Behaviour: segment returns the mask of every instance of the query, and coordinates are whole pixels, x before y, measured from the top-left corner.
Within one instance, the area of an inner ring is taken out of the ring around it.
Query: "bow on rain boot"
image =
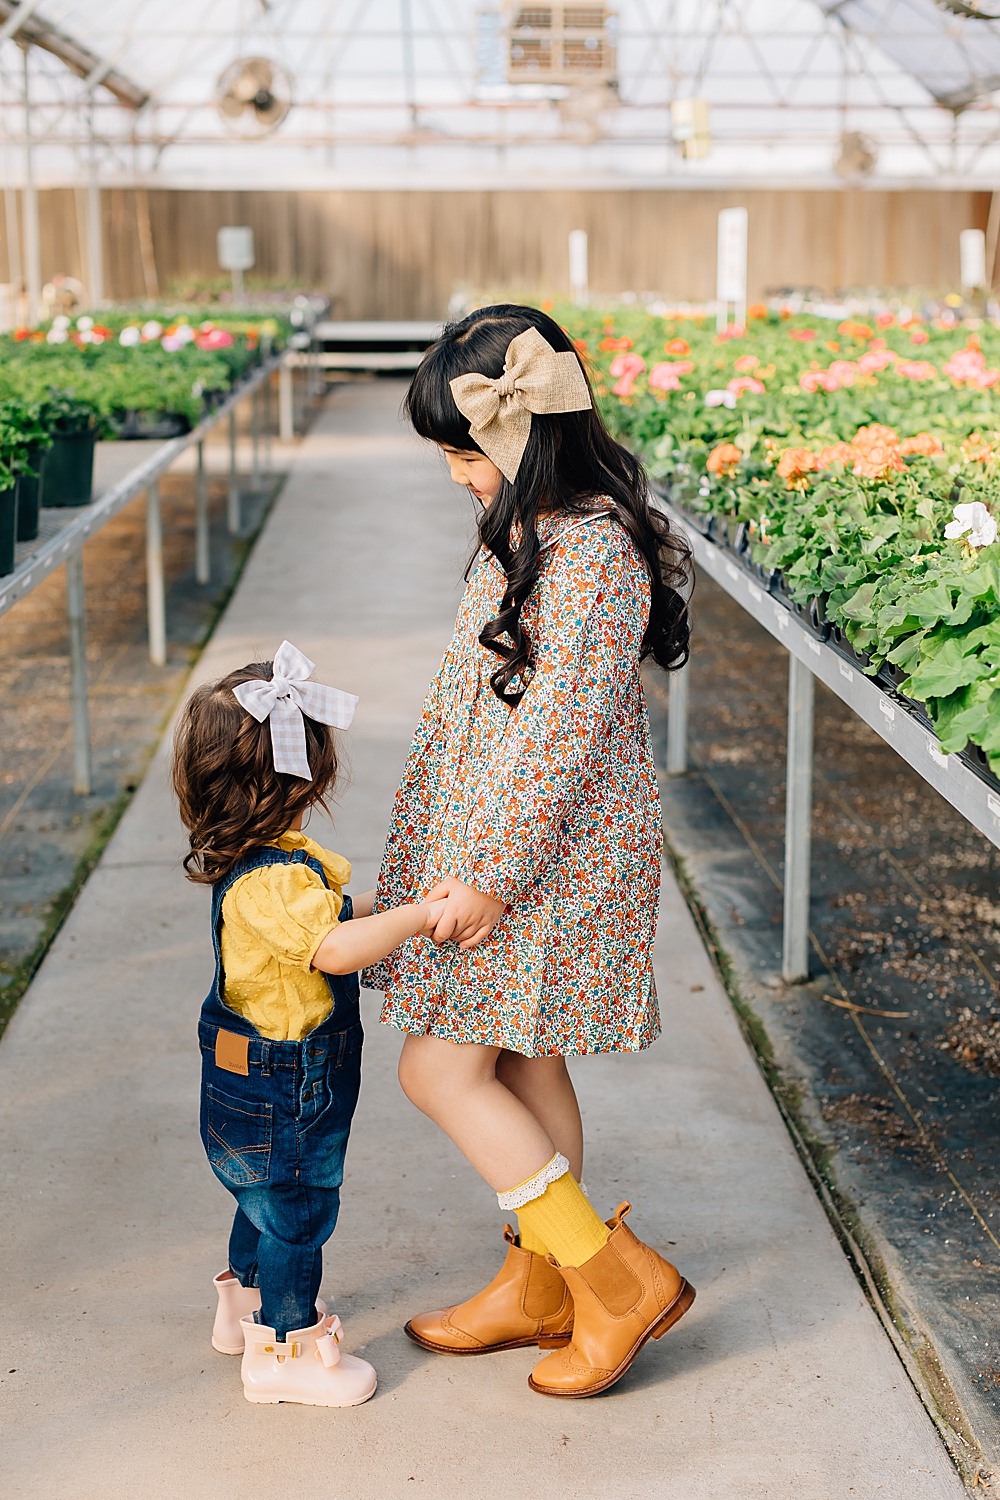
[[[405,1325],[405,1333],[417,1344],[432,1352],[461,1355],[475,1355],[534,1345],[543,1348],[557,1348],[569,1343],[573,1325],[573,1299],[558,1269],[540,1256],[521,1249],[510,1225],[503,1230],[508,1252],[500,1272],[484,1290],[460,1305],[416,1316]]]
[[[625,1201],[608,1223],[611,1233],[604,1247],[579,1267],[558,1268],[572,1294],[575,1312],[572,1341],[566,1349],[552,1354],[536,1366],[528,1380],[531,1390],[554,1397],[577,1398],[591,1396],[610,1387],[626,1373],[641,1348],[651,1338],[659,1339],[686,1313],[695,1299],[695,1291],[674,1266],[636,1238],[623,1222],[632,1206]]]
[[[326,1407],[347,1407],[362,1404],[374,1394],[377,1383],[376,1371],[368,1362],[340,1351],[342,1329],[339,1317],[322,1317],[312,1328],[288,1332],[284,1341],[277,1341],[274,1329],[254,1323],[251,1316],[242,1319],[245,1343],[242,1365],[242,1377],[245,1397],[250,1403],[273,1404],[284,1402]]]
[[[218,1303],[212,1335],[212,1345],[219,1352],[231,1355],[242,1355],[244,1351],[244,1336],[241,1319],[256,1312],[261,1307],[261,1295],[258,1287],[244,1287],[230,1270],[225,1270],[212,1280],[218,1295]],[[319,1317],[326,1316],[327,1304],[321,1299],[317,1299],[316,1308]]]

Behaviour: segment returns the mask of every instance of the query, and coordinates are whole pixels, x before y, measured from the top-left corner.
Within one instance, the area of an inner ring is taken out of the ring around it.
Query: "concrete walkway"
[[[666,878],[657,956],[666,1036],[645,1055],[578,1060],[573,1066],[588,1123],[588,1186],[603,1212],[630,1196],[635,1229],[676,1260],[700,1292],[694,1311],[604,1398],[561,1403],[534,1396],[525,1385],[536,1351],[454,1362],[418,1351],[400,1332],[412,1312],[468,1295],[493,1274],[502,1252],[496,1200],[447,1141],[403,1099],[393,1075],[400,1037],[379,1027],[370,996],[364,1089],[350,1150],[341,1224],[328,1251],[324,1291],[381,1377],[377,1398],[351,1412],[244,1403],[237,1362],[211,1350],[212,1275],[223,1267],[232,1203],[205,1164],[197,1134],[198,1068],[194,1023],[211,974],[207,895],[179,875],[180,831],[166,791],[161,753],[16,1017],[0,1051],[3,1267],[2,1488],[5,1499],[400,1500],[415,1495],[482,1500],[502,1492],[529,1500],[843,1500],[937,1500],[965,1493],[933,1428],[848,1268],[747,1050],[673,881]],[[451,628],[465,549],[463,497],[398,424],[399,384],[343,387],[308,440],[197,676],[211,676],[272,651],[286,635],[316,659],[323,679],[363,695],[352,738],[353,784],[344,794],[334,845],[355,861],[357,890],[372,883],[389,805],[424,689]]]

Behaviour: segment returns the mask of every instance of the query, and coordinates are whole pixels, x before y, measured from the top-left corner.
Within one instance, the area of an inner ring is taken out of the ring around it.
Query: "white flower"
[[[52,328],[58,330],[65,330],[69,328],[71,320],[67,315],[58,315],[52,321]]]
[[[132,347],[140,343],[142,336],[139,327],[132,325],[128,325],[121,330],[119,337],[120,344],[125,347]]]
[[[735,409],[737,402],[737,397],[735,393],[727,389],[713,389],[705,393],[704,400],[705,405],[711,407],[724,406],[730,409]]]
[[[160,338],[163,332],[163,326],[155,320],[148,320],[142,327],[141,331],[142,339],[146,341],[152,341]]]
[[[46,341],[51,344],[59,344],[68,341],[68,334],[65,328],[53,326],[48,332],[46,336]]]
[[[950,540],[958,539],[968,533],[968,543],[973,548],[980,548],[991,545],[997,540],[998,530],[997,522],[983,503],[979,501],[969,503],[957,504],[953,509],[954,520],[945,527],[945,537]]]
[[[94,325],[94,319],[88,315],[78,317],[76,324],[77,328],[82,331],[88,331],[92,329]]]

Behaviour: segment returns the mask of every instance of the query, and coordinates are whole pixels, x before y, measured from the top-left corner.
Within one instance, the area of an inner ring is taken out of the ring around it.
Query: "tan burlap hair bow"
[[[530,435],[532,413],[547,414],[586,410],[593,406],[589,388],[576,355],[571,351],[555,352],[537,329],[532,326],[512,340],[507,349],[503,375],[497,380],[472,372],[449,381],[456,407],[469,420],[471,437],[512,483],[516,476]]]

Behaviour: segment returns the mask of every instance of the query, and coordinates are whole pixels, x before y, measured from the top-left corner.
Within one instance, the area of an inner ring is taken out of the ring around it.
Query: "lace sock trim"
[[[509,1191],[496,1194],[501,1211],[515,1211],[543,1195],[547,1188],[570,1170],[568,1160],[557,1152],[552,1159],[534,1176]]]

